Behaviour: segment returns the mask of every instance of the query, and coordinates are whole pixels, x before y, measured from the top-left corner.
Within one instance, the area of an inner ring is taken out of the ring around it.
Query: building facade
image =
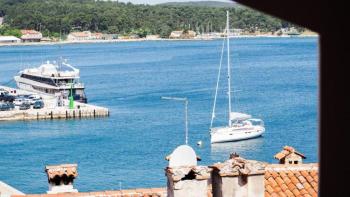
[[[0,36],[0,44],[16,43],[20,43],[21,41],[22,40],[14,36]]]
[[[24,42],[40,42],[43,37],[42,33],[34,30],[28,30],[24,29],[26,30],[21,30],[21,35],[22,33],[21,40]]]

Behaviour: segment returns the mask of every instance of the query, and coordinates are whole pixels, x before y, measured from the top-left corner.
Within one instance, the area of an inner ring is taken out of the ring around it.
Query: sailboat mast
[[[228,87],[228,118],[229,124],[228,124],[231,128],[231,120],[230,116],[231,110],[231,85],[230,78],[231,80],[230,65],[230,41],[229,37],[230,33],[229,18],[229,11],[227,11],[227,22],[226,26],[227,32],[227,64],[228,72],[227,70]]]

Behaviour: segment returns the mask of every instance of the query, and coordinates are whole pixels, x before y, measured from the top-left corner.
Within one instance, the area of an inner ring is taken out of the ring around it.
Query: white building
[[[5,43],[18,43],[22,41],[18,38],[14,36],[0,36],[0,44]]]
[[[182,36],[183,32],[184,31],[172,31],[169,37],[169,38],[176,39],[180,38]]]
[[[146,38],[148,40],[153,40],[160,39],[160,35],[147,35]]]
[[[103,38],[103,34],[101,33],[92,33],[89,31],[84,31],[82,32],[72,32],[68,35],[67,40],[70,41],[78,41],[95,40],[102,40]]]

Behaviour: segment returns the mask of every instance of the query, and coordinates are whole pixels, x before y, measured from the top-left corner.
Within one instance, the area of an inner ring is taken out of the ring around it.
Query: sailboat
[[[231,99],[231,84],[230,51],[230,41],[229,37],[230,33],[229,16],[229,12],[227,11],[226,33],[227,53],[227,74],[228,92],[227,90],[228,98],[228,125],[220,127],[213,127],[213,122],[215,118],[215,111],[221,71],[225,40],[224,39],[221,55],[220,65],[218,75],[215,94],[214,103],[211,122],[210,127],[211,143],[217,143],[244,140],[255,138],[261,136],[265,132],[264,123],[261,119],[253,119],[251,115],[244,113],[236,112],[232,112]]]

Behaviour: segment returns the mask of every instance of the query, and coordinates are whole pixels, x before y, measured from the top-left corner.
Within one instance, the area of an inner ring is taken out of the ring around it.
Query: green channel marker
[[[71,84],[71,87],[69,99],[69,109],[74,109],[74,103],[73,92],[72,87],[73,89],[73,84]]]

